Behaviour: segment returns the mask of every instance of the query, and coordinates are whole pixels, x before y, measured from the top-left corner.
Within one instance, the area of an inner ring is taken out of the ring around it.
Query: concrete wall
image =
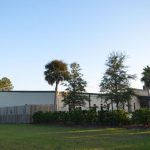
[[[18,106],[24,105],[27,104],[35,105],[54,104],[54,91],[10,91],[8,92],[0,92],[0,107]],[[90,104],[92,108],[95,104],[96,105],[98,110],[101,110],[101,106],[105,106],[103,105],[106,104],[104,99],[102,97],[98,97],[99,94],[93,93],[86,93],[86,96],[91,100]],[[59,111],[67,111],[68,109],[68,107],[64,107],[64,105],[62,101],[63,97],[62,98],[61,91],[59,94],[58,92],[57,109]],[[131,110],[133,111],[140,108],[140,104],[138,99],[137,97],[133,97],[131,103]],[[89,101],[87,101],[85,107],[81,108],[84,109],[89,109]],[[143,95],[144,93],[142,90],[137,90],[137,92],[139,91],[139,93]],[[128,111],[128,107],[126,103],[124,107],[126,111],[127,109]],[[116,109],[116,105],[114,104],[113,103],[113,107],[114,111]],[[110,106],[110,111],[112,108],[112,106]],[[146,91],[145,93],[146,94]]]
[[[140,109],[140,102],[138,98],[139,97],[133,96],[131,102],[131,110],[134,111],[138,109]]]
[[[84,94],[91,100],[90,105],[92,108],[95,104],[97,106],[97,110],[101,110],[101,106],[102,107],[105,109],[104,107],[107,105],[105,102],[104,98],[100,97],[99,98],[99,94],[93,93],[86,93],[88,94]],[[140,106],[139,99],[137,97],[133,97],[130,103],[131,107],[131,111],[133,111],[140,108]],[[68,107],[64,107],[62,100],[63,98],[61,94],[61,92],[58,96],[57,107],[59,111],[68,111]],[[89,109],[89,101],[86,101],[86,103],[85,107],[82,107],[82,109]],[[109,106],[109,110],[112,110],[112,106],[114,111],[115,109],[116,111],[116,105],[114,102],[113,106],[111,105]],[[127,112],[128,110],[128,106],[127,102],[124,106],[124,108]],[[108,103],[110,103],[109,101]]]
[[[137,94],[139,96],[148,96],[148,91],[146,90],[138,89],[134,89],[135,94]]]
[[[36,104],[38,105],[43,104],[41,105],[46,104],[54,104],[54,92],[46,91],[11,91],[7,92],[0,92],[0,107],[14,106],[18,106],[28,104]]]

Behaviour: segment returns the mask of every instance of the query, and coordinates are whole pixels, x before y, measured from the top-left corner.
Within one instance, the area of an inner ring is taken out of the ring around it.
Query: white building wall
[[[140,109],[140,104],[139,100],[135,95],[133,98],[132,96],[131,105],[131,110],[134,111],[138,109]]]
[[[57,110],[60,111],[68,111],[68,106],[65,107],[62,101],[63,100],[62,93],[58,93],[57,98]]]
[[[137,94],[139,96],[148,96],[148,91],[146,90],[138,89],[134,89],[135,94]]]
[[[113,109],[112,106],[110,103],[111,102],[106,103],[104,99],[105,98],[99,97],[99,94],[93,93],[86,93],[88,94],[84,94],[89,98],[90,98],[91,102],[91,107],[95,106],[96,104],[97,110],[101,110],[101,107],[103,107],[103,109],[106,109],[107,104],[110,104],[109,106],[109,110],[116,110],[117,108],[115,103],[113,103]],[[137,97],[135,96],[133,97],[132,98],[130,103],[131,107],[131,111],[133,111],[139,109],[140,109],[140,103]],[[57,105],[58,111],[68,111],[68,107],[64,107],[63,102],[62,103],[63,98],[60,92],[58,96]],[[81,108],[84,109],[82,110],[87,109],[88,111],[89,107],[89,102],[87,99],[85,106]],[[128,106],[127,102],[124,106],[124,110],[127,111],[128,111]]]
[[[54,92],[46,91],[10,91],[8,92],[0,92],[0,107],[15,106],[19,106],[27,104],[54,104]]]
[[[54,91],[10,91],[8,92],[0,92],[0,107],[15,106],[19,106],[27,104],[34,104],[38,105],[42,104],[54,104],[54,95],[55,95]],[[95,104],[97,106],[97,110],[101,110],[101,106],[103,106],[106,104],[104,99],[102,97],[98,97],[98,94],[94,93],[88,93],[85,95],[89,98],[90,97],[91,102],[91,106],[92,108]],[[60,111],[68,111],[68,107],[64,107],[64,105],[62,101],[63,98],[61,93],[62,92],[58,93],[57,106],[57,110]],[[138,99],[137,97],[133,97],[131,101],[131,105],[132,111],[133,111],[140,108],[140,104]],[[86,103],[85,107],[82,107],[82,109],[89,109],[89,101],[86,101]],[[125,110],[128,111],[128,106],[126,103],[125,108]],[[113,108],[115,111],[116,107],[116,104],[113,104]],[[143,91],[142,93],[140,89],[140,94],[143,93],[141,94],[145,93]],[[110,109],[111,111],[112,107],[110,104]]]

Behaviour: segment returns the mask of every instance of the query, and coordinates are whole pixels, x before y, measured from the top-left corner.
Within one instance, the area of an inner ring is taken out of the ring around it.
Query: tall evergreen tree
[[[55,85],[55,90],[54,105],[54,111],[57,111],[57,96],[58,86],[60,82],[68,79],[69,74],[67,66],[67,64],[60,60],[54,60],[49,63],[45,65],[45,67],[46,71],[44,71],[45,79],[50,85],[56,84]]]
[[[83,76],[84,75],[80,73],[81,69],[79,64],[75,63],[72,63],[70,66],[71,70],[70,75],[70,77],[67,84],[66,85],[67,87],[65,95],[64,93],[64,98],[63,103],[64,101],[64,106],[68,105],[69,107],[69,111],[74,110],[75,110],[76,107],[80,107],[85,105],[85,101],[87,98],[84,93],[85,92],[85,88],[87,84],[87,82],[82,78]]]
[[[106,60],[106,66],[107,68],[100,84],[100,91],[105,94],[105,99],[108,103],[108,100],[111,104],[116,103],[117,111],[119,108],[119,106],[124,106],[125,102],[128,102],[128,106],[129,105],[129,101],[134,93],[132,89],[130,87],[130,80],[135,78],[135,75],[131,75],[127,73],[127,69],[128,67],[124,65],[124,64],[126,57],[123,53],[113,52],[109,55],[107,62]]]

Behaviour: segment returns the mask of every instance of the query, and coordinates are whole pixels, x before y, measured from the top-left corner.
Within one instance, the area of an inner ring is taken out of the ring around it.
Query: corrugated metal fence
[[[53,105],[48,105],[49,104],[45,105],[30,105],[18,106],[8,107],[4,107],[0,108],[0,123],[31,123],[33,122],[32,117],[33,114],[38,111],[42,111],[44,112],[49,111],[53,111]]]

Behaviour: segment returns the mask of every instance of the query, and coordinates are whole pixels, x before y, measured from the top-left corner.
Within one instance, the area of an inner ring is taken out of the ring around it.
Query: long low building
[[[0,94],[0,107],[23,106],[21,105],[42,105],[49,104],[53,105],[54,103],[54,98],[55,92],[53,91],[1,91]],[[150,108],[150,96],[148,96],[148,92],[141,89],[134,89],[136,96],[132,97],[132,99],[130,103],[130,107],[129,109],[128,104],[124,104],[123,108],[128,111],[130,109],[130,111],[133,111],[137,109],[144,108]],[[110,106],[109,104],[106,104],[104,98],[98,93],[85,93],[85,94],[88,98],[86,102],[86,103],[85,107],[82,107],[82,109],[88,109],[91,107],[95,107],[99,110],[103,109],[106,107],[110,109],[116,109],[116,105],[114,104]],[[68,107],[64,107],[62,100],[63,99],[62,95],[62,91],[58,93],[57,106],[57,110],[60,111],[67,111],[68,109]]]
[[[2,107],[19,106],[29,104],[34,105],[34,104],[38,105],[43,104],[53,104],[54,102],[54,93],[55,95],[54,91],[1,91],[0,94],[0,107]]]

